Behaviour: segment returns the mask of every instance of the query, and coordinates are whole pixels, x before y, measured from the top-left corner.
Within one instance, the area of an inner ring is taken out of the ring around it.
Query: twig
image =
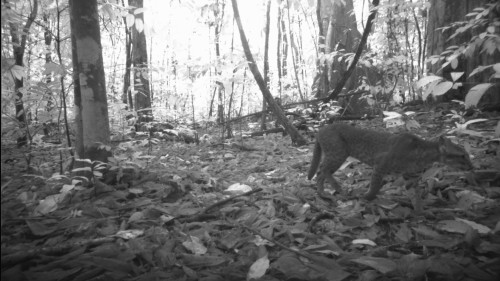
[[[235,199],[236,198],[250,195],[254,193],[262,191],[262,188],[258,188],[253,190],[252,190],[242,194],[235,195],[233,196],[217,202],[206,208],[200,213],[203,214],[207,214],[210,210],[222,205],[223,205]]]
[[[209,213],[211,210],[223,205],[239,197],[251,195],[251,194],[262,191],[262,188],[258,188],[248,192],[230,197],[223,200],[217,202],[207,207],[202,211],[196,214],[189,216],[179,216],[172,219],[168,222],[167,221],[167,225],[172,223],[175,221],[181,222],[182,223],[198,221],[202,221],[210,219],[215,219],[219,216],[218,215]]]
[[[14,180],[11,179],[5,183],[1,186],[1,192],[3,193],[4,188],[5,188]]]

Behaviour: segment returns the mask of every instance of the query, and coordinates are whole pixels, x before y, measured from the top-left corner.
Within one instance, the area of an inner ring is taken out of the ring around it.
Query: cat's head
[[[438,140],[441,162],[451,167],[461,170],[471,170],[474,168],[472,163],[471,163],[469,155],[467,151],[462,147],[454,143],[446,137],[442,136]]]

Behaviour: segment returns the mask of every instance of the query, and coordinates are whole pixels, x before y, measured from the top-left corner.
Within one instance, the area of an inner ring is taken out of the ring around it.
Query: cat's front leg
[[[376,198],[377,193],[378,193],[382,186],[383,182],[383,178],[384,174],[376,167],[374,167],[372,175],[371,180],[370,186],[368,191],[365,195],[364,197],[365,199],[370,201]]]

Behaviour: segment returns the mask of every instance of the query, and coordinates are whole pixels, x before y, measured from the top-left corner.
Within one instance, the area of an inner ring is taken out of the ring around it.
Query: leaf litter
[[[404,181],[392,178],[375,201],[369,203],[356,198],[366,191],[372,169],[351,159],[335,174],[348,194],[334,194],[335,201],[324,200],[316,195],[315,183],[305,180],[312,153],[312,146],[299,148],[290,145],[291,139],[274,134],[223,145],[157,142],[148,155],[148,147],[129,145],[122,151],[116,150],[115,182],[97,179],[92,187],[86,188],[67,176],[50,176],[50,171],[33,175],[3,176],[19,166],[2,167],[2,280],[333,280],[496,280],[500,271],[500,220],[499,187],[483,183],[469,184],[462,173],[451,174],[441,167],[434,167],[422,176],[424,214],[413,212],[412,191],[404,189]],[[40,148],[46,162],[55,161],[58,156]]]

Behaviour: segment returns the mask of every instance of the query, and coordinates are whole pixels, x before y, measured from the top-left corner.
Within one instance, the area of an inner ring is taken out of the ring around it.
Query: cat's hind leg
[[[320,171],[317,178],[318,190],[319,195],[325,195],[324,190],[324,181],[326,180],[330,185],[333,188],[338,192],[341,192],[341,187],[337,181],[333,178],[332,174],[339,169],[342,164],[344,163],[348,156],[346,149],[337,149],[334,147],[322,146],[323,158],[320,168]],[[338,142],[336,141],[333,143],[343,143],[339,140]]]

